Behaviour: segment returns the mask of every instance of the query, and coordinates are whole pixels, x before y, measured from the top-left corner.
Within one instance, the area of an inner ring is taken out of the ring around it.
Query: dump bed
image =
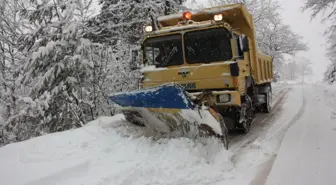
[[[269,56],[259,53],[257,53],[257,65],[254,69],[254,73],[253,71],[255,82],[258,84],[268,83],[272,82],[273,78],[273,69],[272,58]]]

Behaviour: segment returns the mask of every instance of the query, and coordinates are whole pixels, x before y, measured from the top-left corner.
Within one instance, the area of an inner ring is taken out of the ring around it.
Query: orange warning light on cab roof
[[[183,20],[191,20],[192,16],[191,12],[184,12],[183,15]]]

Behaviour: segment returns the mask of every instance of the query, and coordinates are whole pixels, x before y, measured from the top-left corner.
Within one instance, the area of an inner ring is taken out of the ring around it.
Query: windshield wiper
[[[193,53],[195,55],[201,58],[204,62],[205,63],[211,63],[207,61],[204,57],[204,56],[200,54],[196,54],[196,52],[192,47],[188,46],[187,49]]]
[[[175,53],[176,51],[177,53],[177,47],[174,47],[167,57],[162,64],[162,66],[165,66],[170,60]]]

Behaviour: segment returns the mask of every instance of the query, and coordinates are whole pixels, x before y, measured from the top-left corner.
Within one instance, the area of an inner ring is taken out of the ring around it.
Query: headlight
[[[221,14],[218,14],[214,15],[214,20],[217,21],[222,21],[223,19],[223,15]]]
[[[145,32],[147,32],[148,33],[153,31],[153,27],[151,26],[145,26],[144,28]]]
[[[231,95],[229,94],[221,94],[223,95],[218,95],[217,97],[217,101],[220,103],[226,103],[231,101]]]

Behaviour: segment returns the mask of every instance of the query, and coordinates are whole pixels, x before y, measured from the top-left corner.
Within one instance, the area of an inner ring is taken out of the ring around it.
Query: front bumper
[[[223,107],[232,106],[241,106],[241,96],[239,92],[237,91],[231,91],[225,90],[223,91],[212,91],[208,98],[208,103],[213,104],[217,106]],[[229,95],[230,97],[229,101],[225,102],[220,102],[218,98],[219,95]],[[196,92],[192,93],[188,93],[188,94],[192,99],[196,97],[201,94],[203,93],[201,92]]]

